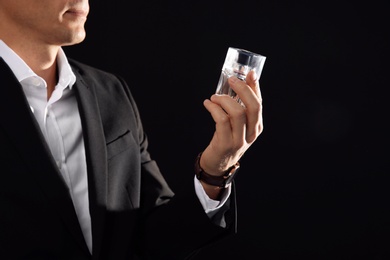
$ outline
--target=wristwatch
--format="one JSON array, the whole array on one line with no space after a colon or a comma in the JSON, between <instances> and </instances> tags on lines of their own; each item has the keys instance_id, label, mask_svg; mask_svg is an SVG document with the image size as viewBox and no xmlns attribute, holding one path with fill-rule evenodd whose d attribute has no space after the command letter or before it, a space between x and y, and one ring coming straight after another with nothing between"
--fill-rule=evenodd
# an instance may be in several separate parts
<instances>
[{"instance_id":1,"label":"wristwatch","mask_svg":"<svg viewBox=\"0 0 390 260\"><path fill-rule=\"evenodd\" d=\"M210 185L216 186L221 188L225 188L229 187L240 167L240 163L238 162L232 166L221 176L217 176L211 175L205 172L200 166L200 158L202 154L202 153L203 152L199 153L196 159L195 166L195 170L196 178Z\"/></svg>"}]
</instances>

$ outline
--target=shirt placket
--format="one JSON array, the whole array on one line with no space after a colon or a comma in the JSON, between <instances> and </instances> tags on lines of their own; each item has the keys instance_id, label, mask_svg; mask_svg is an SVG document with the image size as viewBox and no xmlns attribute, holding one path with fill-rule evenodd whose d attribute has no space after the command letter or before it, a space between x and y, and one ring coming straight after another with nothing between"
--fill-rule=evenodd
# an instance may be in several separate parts
<instances>
[{"instance_id":1,"label":"shirt placket","mask_svg":"<svg viewBox=\"0 0 390 260\"><path fill-rule=\"evenodd\" d=\"M66 157L65 153L64 142L60 127L58 123L56 115L53 108L56 104L56 103L62 96L63 87L57 86L56 90L54 91L45 108L44 115L44 123L47 141L57 166L69 188L71 188L72 185L70 177L66 169Z\"/></svg>"}]
</instances>

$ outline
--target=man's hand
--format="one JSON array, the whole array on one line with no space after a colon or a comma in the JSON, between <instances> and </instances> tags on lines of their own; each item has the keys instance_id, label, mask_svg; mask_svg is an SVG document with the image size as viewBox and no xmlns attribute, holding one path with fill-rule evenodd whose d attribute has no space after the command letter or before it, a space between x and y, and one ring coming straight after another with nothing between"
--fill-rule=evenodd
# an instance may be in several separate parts
<instances>
[{"instance_id":1,"label":"man's hand","mask_svg":"<svg viewBox=\"0 0 390 260\"><path fill-rule=\"evenodd\" d=\"M240 80L235 77L228 78L230 86L238 95L244 105L240 105L237 101L227 95L219 95L215 94L211 96L210 100L206 99L204 105L211 115L216 125L215 131L212 140L203 152L200 161L200 165L203 170L211 175L222 176L229 167L235 164L255 141L263 130L262 105L262 98L258 79L253 70L246 76L246 82ZM211 198L218 193L214 187L210 195L208 191L213 187L202 183L206 191Z\"/></svg>"}]
</instances>

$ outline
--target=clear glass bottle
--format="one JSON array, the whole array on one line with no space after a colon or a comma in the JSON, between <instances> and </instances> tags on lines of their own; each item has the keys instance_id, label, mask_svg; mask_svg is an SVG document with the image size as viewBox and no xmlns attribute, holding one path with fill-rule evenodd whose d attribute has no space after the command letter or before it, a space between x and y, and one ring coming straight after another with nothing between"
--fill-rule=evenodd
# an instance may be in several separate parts
<instances>
[{"instance_id":1,"label":"clear glass bottle","mask_svg":"<svg viewBox=\"0 0 390 260\"><path fill-rule=\"evenodd\" d=\"M235 76L241 80L245 81L247 75L251 70L255 70L257 76L259 79L263 68L266 57L262 55L258 54L242 49L230 47L228 50L222 70L217 87L216 92L218 94L226 94L230 96L242 104L241 100L238 96L230 87L228 80L231 76Z\"/></svg>"}]
</instances>

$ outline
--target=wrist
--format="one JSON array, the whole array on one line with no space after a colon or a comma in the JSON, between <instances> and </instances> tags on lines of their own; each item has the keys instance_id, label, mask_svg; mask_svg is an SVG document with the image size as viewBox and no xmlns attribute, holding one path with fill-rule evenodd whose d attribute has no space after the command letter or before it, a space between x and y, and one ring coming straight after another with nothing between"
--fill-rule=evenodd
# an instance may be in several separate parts
<instances>
[{"instance_id":1,"label":"wrist","mask_svg":"<svg viewBox=\"0 0 390 260\"><path fill-rule=\"evenodd\" d=\"M221 188L225 188L231 185L231 183L233 180L240 167L240 166L239 162L228 168L227 172L226 170L221 176L212 175L203 170L200 164L200 160L202 153L203 152L199 153L196 159L195 166L195 170L196 178L201 181L201 182L214 187Z\"/></svg>"}]
</instances>

